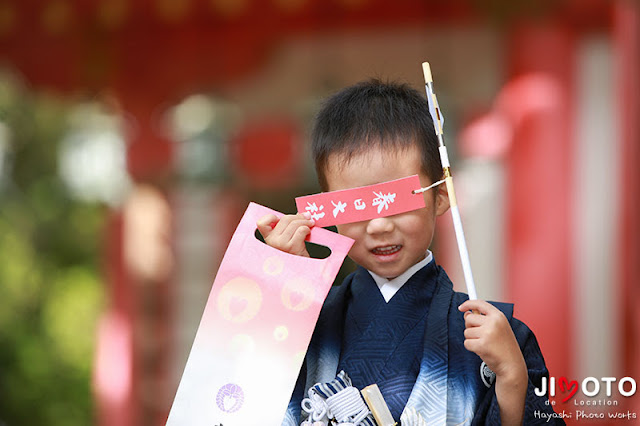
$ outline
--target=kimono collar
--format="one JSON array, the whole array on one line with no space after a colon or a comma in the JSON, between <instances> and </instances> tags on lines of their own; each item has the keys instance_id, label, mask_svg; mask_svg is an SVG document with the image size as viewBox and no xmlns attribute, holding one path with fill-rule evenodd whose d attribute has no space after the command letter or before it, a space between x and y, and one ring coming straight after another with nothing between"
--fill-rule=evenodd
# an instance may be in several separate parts
<instances>
[{"instance_id":1,"label":"kimono collar","mask_svg":"<svg viewBox=\"0 0 640 426\"><path fill-rule=\"evenodd\" d=\"M412 266L399 276L392 279L385 278L378 275L371 271L368 271L376 283L384 299L388 303L391 299L410 278L418 271L428 264L433 260L433 254L427 249L426 257L422 260Z\"/></svg>"}]
</instances>

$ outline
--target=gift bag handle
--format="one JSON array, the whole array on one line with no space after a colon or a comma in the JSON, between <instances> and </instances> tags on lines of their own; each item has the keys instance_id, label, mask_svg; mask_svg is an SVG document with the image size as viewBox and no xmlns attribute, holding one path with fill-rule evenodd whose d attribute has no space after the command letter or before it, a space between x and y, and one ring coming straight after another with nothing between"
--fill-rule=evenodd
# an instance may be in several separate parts
<instances>
[{"instance_id":1,"label":"gift bag handle","mask_svg":"<svg viewBox=\"0 0 640 426\"><path fill-rule=\"evenodd\" d=\"M317 261L326 262L333 258L335 254L343 258L349 250L355 241L350 238L325 229L320 227L313 227L306 241L329 248L331 253L325 259L319 259L309 258ZM273 214L279 218L285 215L284 214L261 205L251 202L243 219L251 222L251 224L257 231L257 221L266 215Z\"/></svg>"}]
</instances>

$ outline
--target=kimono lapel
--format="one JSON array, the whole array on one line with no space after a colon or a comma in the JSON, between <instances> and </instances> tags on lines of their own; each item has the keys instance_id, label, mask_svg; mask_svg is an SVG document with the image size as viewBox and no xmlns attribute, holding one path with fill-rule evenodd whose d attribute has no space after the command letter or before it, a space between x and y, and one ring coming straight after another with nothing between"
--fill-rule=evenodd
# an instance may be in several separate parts
<instances>
[{"instance_id":1,"label":"kimono lapel","mask_svg":"<svg viewBox=\"0 0 640 426\"><path fill-rule=\"evenodd\" d=\"M323 306L305 358L306 366L306 378L305 391L317 383L328 383L336 377L341 348L344 326L346 297L353 275L349 275L340 286L332 288Z\"/></svg>"},{"instance_id":2,"label":"kimono lapel","mask_svg":"<svg viewBox=\"0 0 640 426\"><path fill-rule=\"evenodd\" d=\"M434 280L424 280L433 265L429 265L409 279L388 303L385 302L370 274L364 270L359 280L352 283L353 298L347 312L342 354L338 369L346 371L353 380L354 386L361 388L377 382L384 394L385 382L394 381L397 375L398 362L407 363L415 359L416 373L418 369L419 354L415 354L415 346L409 351L403 350L407 338L411 339L410 333L422 324L423 325L432 294L429 285L433 286ZM413 375L406 390L405 399L415 379Z\"/></svg>"},{"instance_id":3,"label":"kimono lapel","mask_svg":"<svg viewBox=\"0 0 640 426\"><path fill-rule=\"evenodd\" d=\"M373 321L380 315L380 311L387 305L375 282L367 270L360 268L356 272L354 278L351 283L347 298L345 317L344 332L342 338L342 343L341 360L343 360L348 352L352 352L351 348L363 335L370 327Z\"/></svg>"},{"instance_id":4,"label":"kimono lapel","mask_svg":"<svg viewBox=\"0 0 640 426\"><path fill-rule=\"evenodd\" d=\"M435 294L429 310L424 341L423 354L419 374L403 413L413 412L419 414L428 425L445 425L447 420L448 363L449 362L448 345L449 341L448 316L453 294L452 285L448 279L444 280L439 278ZM444 273L439 267L439 274Z\"/></svg>"}]
</instances>

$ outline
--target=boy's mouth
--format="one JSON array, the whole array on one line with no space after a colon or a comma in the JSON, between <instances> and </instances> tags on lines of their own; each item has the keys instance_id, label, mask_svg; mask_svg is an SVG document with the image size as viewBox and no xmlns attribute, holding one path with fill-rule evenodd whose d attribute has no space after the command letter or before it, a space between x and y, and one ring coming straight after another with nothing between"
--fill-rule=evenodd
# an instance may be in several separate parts
<instances>
[{"instance_id":1,"label":"boy's mouth","mask_svg":"<svg viewBox=\"0 0 640 426\"><path fill-rule=\"evenodd\" d=\"M398 252L402 247L402 245L391 245L389 246L377 247L371 250L371 251L374 255L385 256L391 255Z\"/></svg>"}]
</instances>

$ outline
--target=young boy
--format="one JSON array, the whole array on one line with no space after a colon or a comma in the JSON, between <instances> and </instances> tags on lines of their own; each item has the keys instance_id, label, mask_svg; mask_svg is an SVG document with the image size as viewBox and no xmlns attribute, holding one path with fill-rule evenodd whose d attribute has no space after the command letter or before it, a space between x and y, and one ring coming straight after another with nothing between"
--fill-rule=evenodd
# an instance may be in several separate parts
<instances>
[{"instance_id":1,"label":"young boy","mask_svg":"<svg viewBox=\"0 0 640 426\"><path fill-rule=\"evenodd\" d=\"M359 266L341 285L332 288L323 306L284 424L299 425L301 413L313 411L313 400L307 400L304 411L300 407L310 388L319 383L331 383L340 371L345 371L355 388L360 389L374 383L378 385L394 419L414 424L506 424L554 423L555 417L545 398L537 397L533 390L548 373L534 335L523 323L512 317L512 305L467 300L467 295L453 291L451 282L442 268L437 266L429 249L434 233L436 217L448 211L449 201L445 186L441 185L423 194L426 207L406 213L338 226L338 232L355 240L349 255ZM348 87L328 99L317 117L312 136L312 151L320 184L325 192L370 185L418 174L423 188L442 178L437 140L426 100L409 86L372 80ZM289 253L308 256L304 241L314 223L307 213L277 218L271 215L261 218L257 225L267 244Z\"/></svg>"}]
</instances>

